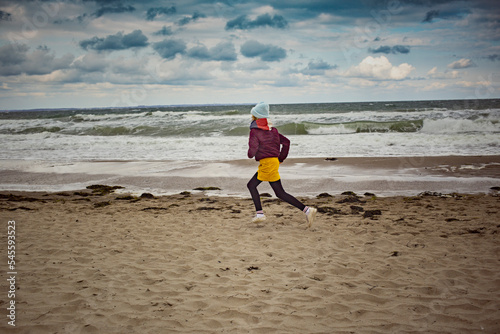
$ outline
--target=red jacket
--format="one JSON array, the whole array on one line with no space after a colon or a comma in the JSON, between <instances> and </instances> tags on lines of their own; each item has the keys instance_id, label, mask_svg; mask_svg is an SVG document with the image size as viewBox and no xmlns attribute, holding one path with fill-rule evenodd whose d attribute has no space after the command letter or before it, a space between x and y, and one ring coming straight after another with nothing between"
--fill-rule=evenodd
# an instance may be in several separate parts
<instances>
[{"instance_id":1,"label":"red jacket","mask_svg":"<svg viewBox=\"0 0 500 334\"><path fill-rule=\"evenodd\" d=\"M290 142L288 138L280 134L276 128L269 128L266 121L264 126L261 122L258 125L254 120L250 127L248 158L254 158L258 161L265 158L277 157L281 163L286 159L289 151ZM264 119L259 119L259 121L263 120Z\"/></svg>"}]
</instances>

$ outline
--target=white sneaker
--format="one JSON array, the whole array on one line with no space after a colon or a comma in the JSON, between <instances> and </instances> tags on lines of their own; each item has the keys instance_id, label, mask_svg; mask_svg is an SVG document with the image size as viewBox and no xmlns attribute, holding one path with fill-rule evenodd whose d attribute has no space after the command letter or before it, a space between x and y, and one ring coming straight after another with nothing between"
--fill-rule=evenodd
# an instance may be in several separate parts
<instances>
[{"instance_id":1,"label":"white sneaker","mask_svg":"<svg viewBox=\"0 0 500 334\"><path fill-rule=\"evenodd\" d=\"M255 224L262 222L266 220L266 216L264 215L259 215L255 216L252 220L252 223L257 223Z\"/></svg>"},{"instance_id":2,"label":"white sneaker","mask_svg":"<svg viewBox=\"0 0 500 334\"><path fill-rule=\"evenodd\" d=\"M312 207L309 207L309 211L306 215L306 219L308 223L308 228L310 228L313 224L315 220L317 211L317 209Z\"/></svg>"}]
</instances>

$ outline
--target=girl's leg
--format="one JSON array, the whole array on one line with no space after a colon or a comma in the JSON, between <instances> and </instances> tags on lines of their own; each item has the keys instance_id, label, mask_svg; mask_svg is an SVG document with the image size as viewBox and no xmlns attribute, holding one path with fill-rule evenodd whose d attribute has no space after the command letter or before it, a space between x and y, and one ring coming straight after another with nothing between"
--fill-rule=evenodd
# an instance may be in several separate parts
<instances>
[{"instance_id":1,"label":"girl's leg","mask_svg":"<svg viewBox=\"0 0 500 334\"><path fill-rule=\"evenodd\" d=\"M259 193L257 189L258 185L263 181L258 180L257 177L258 173L255 173L255 174L252 178L247 184L247 186L250 192L253 201L257 212L262 211L262 207Z\"/></svg>"},{"instance_id":2,"label":"girl's leg","mask_svg":"<svg viewBox=\"0 0 500 334\"><path fill-rule=\"evenodd\" d=\"M275 193L277 197L292 205L296 207L302 211L307 207L293 196L289 194L284 190L280 180L274 182L270 182L270 184Z\"/></svg>"}]
</instances>

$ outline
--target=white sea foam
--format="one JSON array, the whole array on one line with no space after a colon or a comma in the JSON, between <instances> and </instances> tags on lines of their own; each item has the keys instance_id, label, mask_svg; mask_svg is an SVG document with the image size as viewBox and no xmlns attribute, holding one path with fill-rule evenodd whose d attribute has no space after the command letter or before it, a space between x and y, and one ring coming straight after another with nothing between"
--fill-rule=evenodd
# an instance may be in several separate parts
<instances>
[{"instance_id":1,"label":"white sea foam","mask_svg":"<svg viewBox=\"0 0 500 334\"><path fill-rule=\"evenodd\" d=\"M35 133L37 134L10 136L0 134L0 140L6 144L0 152L0 159L43 159L64 161L97 160L229 160L246 158L249 139L245 136L212 136L191 138L175 137L117 136L76 136L53 133ZM290 150L290 157L314 157L337 156L349 157L372 156L407 156L472 155L496 155L499 151L498 133L476 134L443 134L437 135L417 133L362 133L346 135L294 135L288 136L292 143Z\"/></svg>"},{"instance_id":2,"label":"white sea foam","mask_svg":"<svg viewBox=\"0 0 500 334\"><path fill-rule=\"evenodd\" d=\"M480 133L500 133L500 122L486 119L478 119L474 120L468 119L462 119L444 118L442 119L425 119L423 128L421 130L422 133L431 134L440 134L444 133L453 134L469 133L473 132Z\"/></svg>"}]
</instances>

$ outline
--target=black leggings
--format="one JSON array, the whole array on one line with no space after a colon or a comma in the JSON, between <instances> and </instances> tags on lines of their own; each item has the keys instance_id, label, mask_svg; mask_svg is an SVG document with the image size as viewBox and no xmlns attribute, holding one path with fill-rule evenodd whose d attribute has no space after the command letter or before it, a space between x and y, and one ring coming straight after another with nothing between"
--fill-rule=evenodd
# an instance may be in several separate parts
<instances>
[{"instance_id":1,"label":"black leggings","mask_svg":"<svg viewBox=\"0 0 500 334\"><path fill-rule=\"evenodd\" d=\"M303 204L293 196L289 194L284 190L280 180L273 182L269 182L273 190L278 198L294 206L303 211L306 205ZM248 183L247 186L249 190L257 212L262 210L259 192L258 193L257 187L263 182L257 179L258 173L256 173Z\"/></svg>"}]
</instances>

